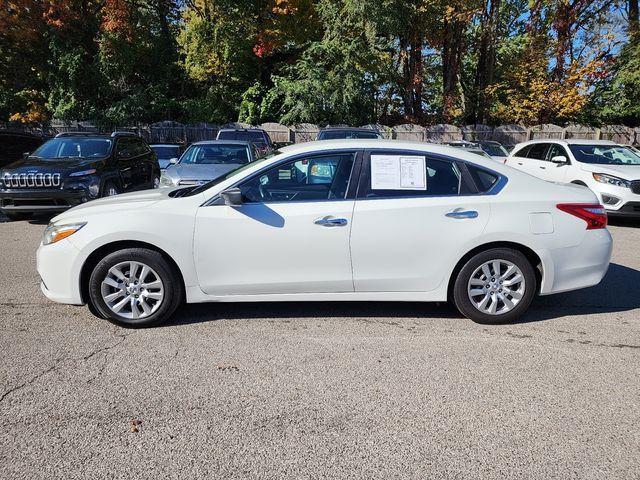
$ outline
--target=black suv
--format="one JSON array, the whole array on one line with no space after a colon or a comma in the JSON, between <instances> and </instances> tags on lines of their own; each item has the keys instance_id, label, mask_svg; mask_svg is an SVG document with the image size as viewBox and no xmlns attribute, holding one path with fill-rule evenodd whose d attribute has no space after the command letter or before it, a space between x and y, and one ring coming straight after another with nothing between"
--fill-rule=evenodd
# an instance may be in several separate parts
<instances>
[{"instance_id":1,"label":"black suv","mask_svg":"<svg viewBox=\"0 0 640 480\"><path fill-rule=\"evenodd\" d=\"M0 169L0 210L11 219L23 218L37 212L52 212L61 211L93 199L129 191L153 188L159 186L160 170L156 155L142 138L128 132L115 132L110 135L79 133L63 133L46 142L25 158Z\"/></svg>"}]
</instances>

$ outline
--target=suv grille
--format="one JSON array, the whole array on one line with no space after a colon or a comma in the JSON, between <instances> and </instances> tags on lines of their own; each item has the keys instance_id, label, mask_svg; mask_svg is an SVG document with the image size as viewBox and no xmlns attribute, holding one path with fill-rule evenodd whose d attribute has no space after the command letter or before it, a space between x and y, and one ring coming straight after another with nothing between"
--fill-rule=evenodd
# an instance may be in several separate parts
<instances>
[{"instance_id":1,"label":"suv grille","mask_svg":"<svg viewBox=\"0 0 640 480\"><path fill-rule=\"evenodd\" d=\"M636 180L631 182L631 189L634 194L640 194L640 180Z\"/></svg>"},{"instance_id":2,"label":"suv grille","mask_svg":"<svg viewBox=\"0 0 640 480\"><path fill-rule=\"evenodd\" d=\"M61 185L61 173L38 173L36 174L5 174L3 180L6 186L12 188L38 188L45 187L43 188L60 187Z\"/></svg>"}]
</instances>

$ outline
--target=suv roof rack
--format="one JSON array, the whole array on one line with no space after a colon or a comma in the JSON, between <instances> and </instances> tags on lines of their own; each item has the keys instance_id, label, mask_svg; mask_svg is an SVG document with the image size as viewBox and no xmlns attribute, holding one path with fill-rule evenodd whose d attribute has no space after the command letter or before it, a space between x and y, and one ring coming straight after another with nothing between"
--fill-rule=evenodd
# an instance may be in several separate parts
<instances>
[{"instance_id":1,"label":"suv roof rack","mask_svg":"<svg viewBox=\"0 0 640 480\"><path fill-rule=\"evenodd\" d=\"M113 131L110 136L113 138L121 136L129 136L138 137L138 135L136 133L127 131Z\"/></svg>"},{"instance_id":2,"label":"suv roof rack","mask_svg":"<svg viewBox=\"0 0 640 480\"><path fill-rule=\"evenodd\" d=\"M83 132L80 131L76 132L65 132L59 133L54 137L57 138L63 137L80 136L93 136L100 135L99 133L93 132Z\"/></svg>"}]
</instances>

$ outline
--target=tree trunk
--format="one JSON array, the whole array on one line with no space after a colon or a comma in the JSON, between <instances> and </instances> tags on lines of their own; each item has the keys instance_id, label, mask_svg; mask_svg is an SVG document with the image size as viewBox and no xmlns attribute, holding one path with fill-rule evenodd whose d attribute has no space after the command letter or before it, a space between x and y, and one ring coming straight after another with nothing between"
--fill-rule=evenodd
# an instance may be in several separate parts
<instances>
[{"instance_id":1,"label":"tree trunk","mask_svg":"<svg viewBox=\"0 0 640 480\"><path fill-rule=\"evenodd\" d=\"M445 123L451 123L456 116L456 111L460 106L461 101L460 94L460 75L462 55L464 48L464 41L463 37L464 27L464 23L455 19L451 20L445 18L443 30L442 65L443 101L443 105L442 118Z\"/></svg>"},{"instance_id":2,"label":"tree trunk","mask_svg":"<svg viewBox=\"0 0 640 480\"><path fill-rule=\"evenodd\" d=\"M470 120L474 123L483 123L487 121L488 117L488 113L489 101L486 90L494 81L494 77L496 57L496 51L501 4L501 0L485 0L485 6L481 22L481 33L478 52L478 59L474 87L475 101L473 105Z\"/></svg>"},{"instance_id":3,"label":"tree trunk","mask_svg":"<svg viewBox=\"0 0 640 480\"><path fill-rule=\"evenodd\" d=\"M628 7L629 23L628 30L630 38L638 38L640 31L639 6L638 0L628 0Z\"/></svg>"}]
</instances>

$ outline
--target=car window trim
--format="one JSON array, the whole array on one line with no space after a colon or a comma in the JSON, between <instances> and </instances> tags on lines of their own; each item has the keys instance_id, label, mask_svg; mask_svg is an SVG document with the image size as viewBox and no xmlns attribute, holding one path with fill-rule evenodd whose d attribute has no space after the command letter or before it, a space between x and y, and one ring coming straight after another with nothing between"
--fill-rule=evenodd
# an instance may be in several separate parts
<instances>
[{"instance_id":1,"label":"car window trim","mask_svg":"<svg viewBox=\"0 0 640 480\"><path fill-rule=\"evenodd\" d=\"M459 197L492 196L497 195L504 187L508 182L508 178L502 174L490 168L466 160L435 153L416 150L409 150L388 148L372 148L364 150L363 160L360 167L358 188L355 199L357 201L396 200L407 199L425 199L436 198ZM370 166L370 157L372 152L403 154L428 157L435 160L452 162L458 165L462 176L461 181L464 181L464 177L468 176L476 191L475 193L432 195L385 196L368 198L359 196L361 188L368 188L366 182L370 180L370 176L364 174L364 169ZM468 164L484 170L496 176L498 179L488 191L481 193L467 169Z\"/></svg>"},{"instance_id":2,"label":"car window trim","mask_svg":"<svg viewBox=\"0 0 640 480\"><path fill-rule=\"evenodd\" d=\"M228 186L225 189L235 188L246 181L249 181L269 170L280 166L289 162L312 157L327 156L345 154L349 154L354 155L354 159L349 180L347 187L345 198L341 199L331 199L309 200L302 202L289 201L275 202L246 202L247 205L263 204L306 203L329 202L337 202L352 201L356 199L351 197L351 193L355 194L355 190L351 188L356 172L358 177L360 173L360 168L356 171L356 166L361 160L364 149L352 148L350 149L334 149L322 151L294 154L275 163L268 165ZM220 203L220 192L203 203L201 207L224 205L224 203ZM356 186L359 182L359 178L355 184Z\"/></svg>"}]
</instances>

